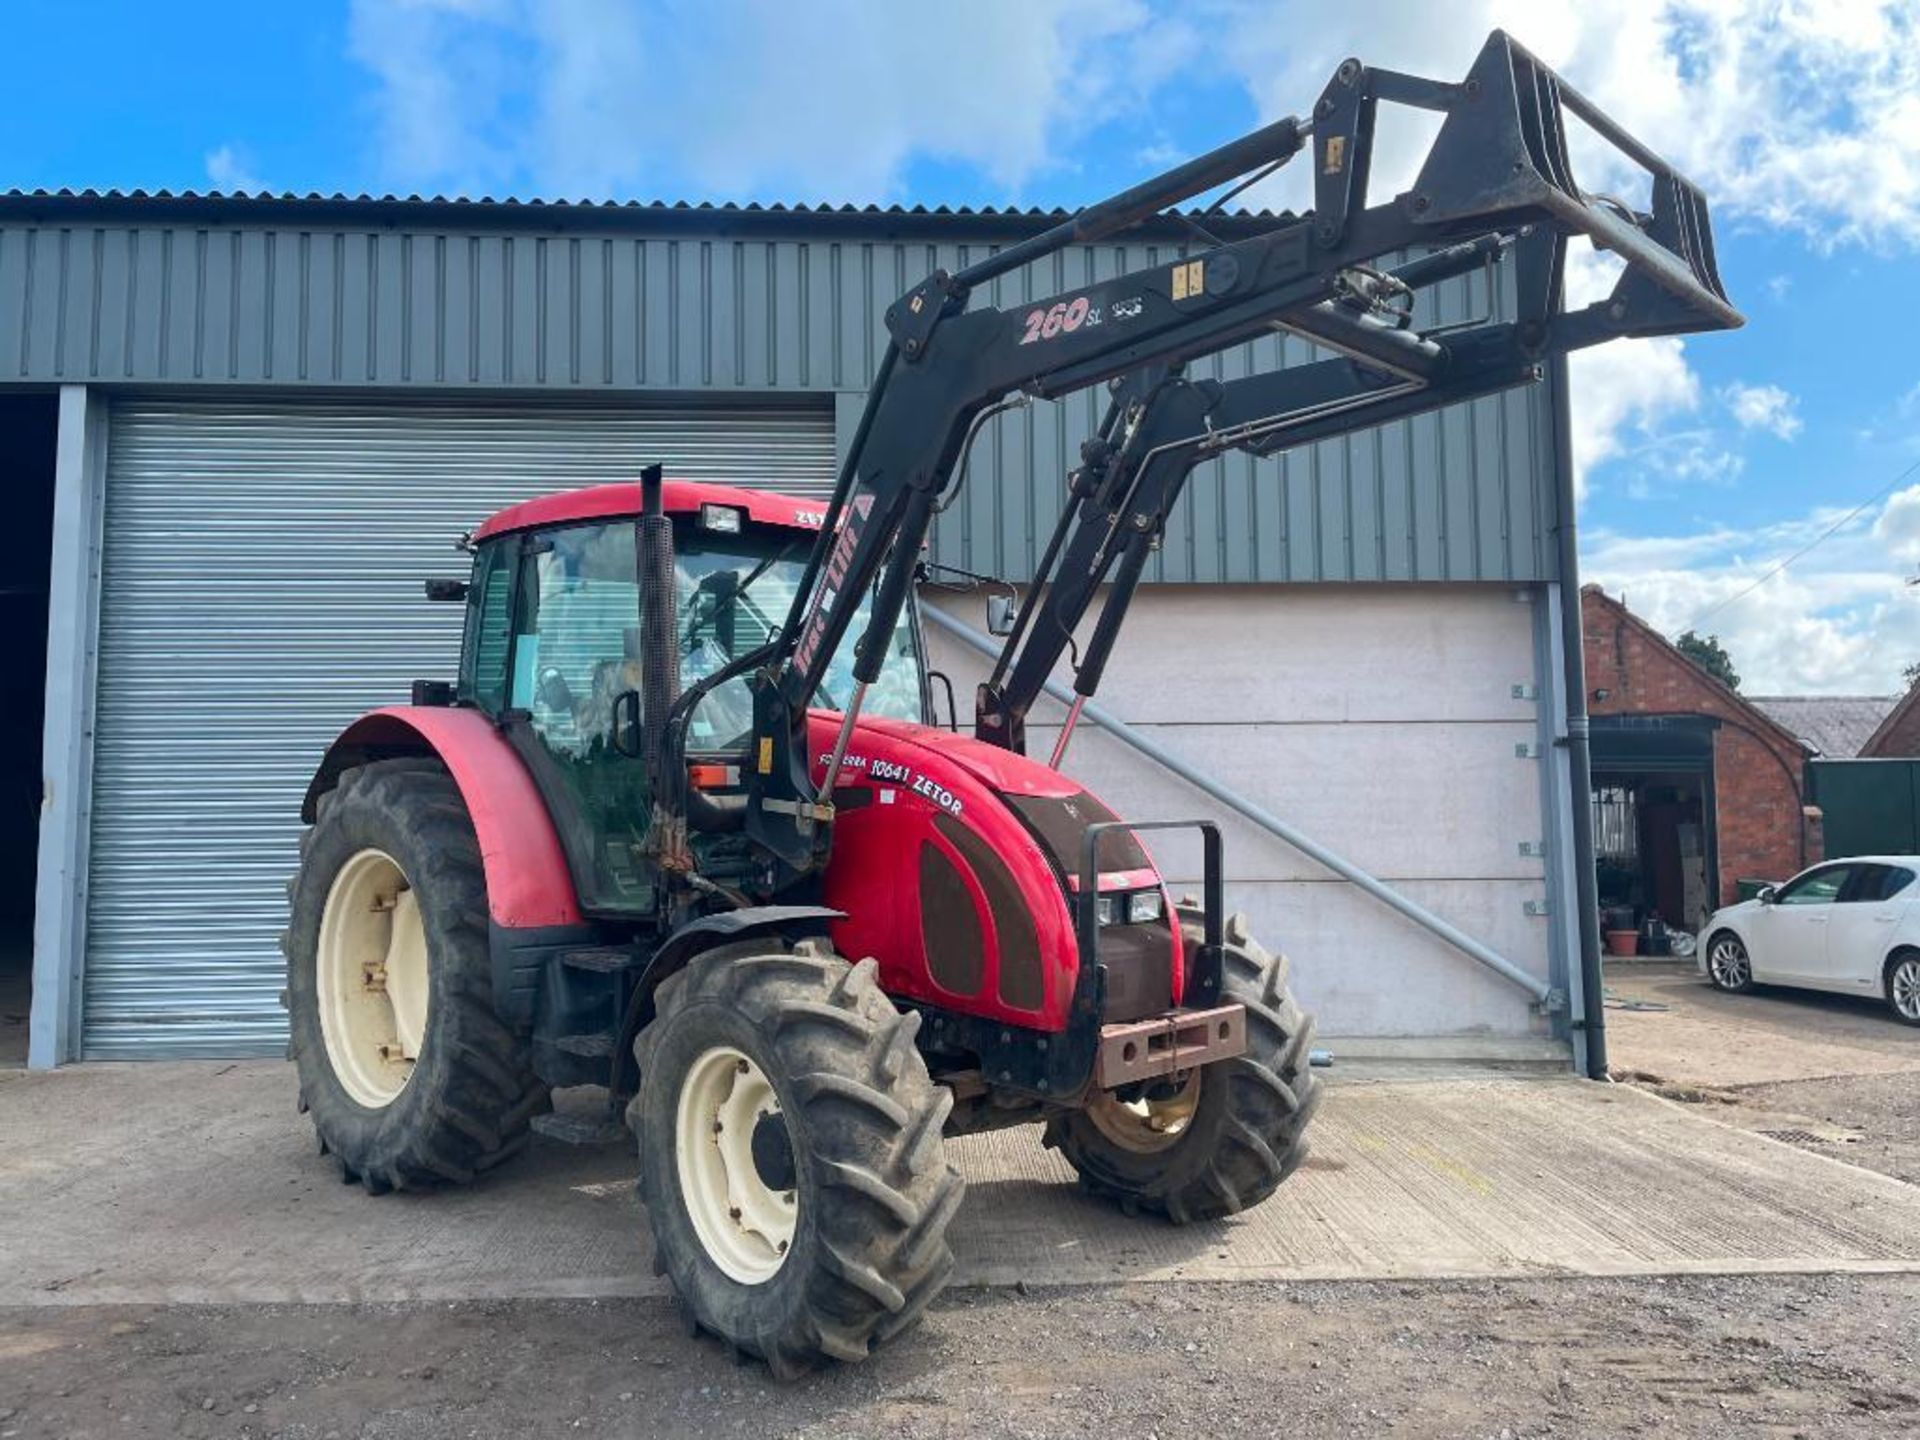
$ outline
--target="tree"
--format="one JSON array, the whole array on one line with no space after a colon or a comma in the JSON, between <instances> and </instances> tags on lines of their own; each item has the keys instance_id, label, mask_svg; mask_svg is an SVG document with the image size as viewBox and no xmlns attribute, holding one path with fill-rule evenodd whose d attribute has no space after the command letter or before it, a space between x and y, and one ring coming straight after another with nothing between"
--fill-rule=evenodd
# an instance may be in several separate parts
<instances>
[{"instance_id":1,"label":"tree","mask_svg":"<svg viewBox=\"0 0 1920 1440\"><path fill-rule=\"evenodd\" d=\"M1920 661L1916 661L1904 667L1902 673L1903 685L1910 690L1916 683L1920 683Z\"/></svg>"},{"instance_id":2,"label":"tree","mask_svg":"<svg viewBox=\"0 0 1920 1440\"><path fill-rule=\"evenodd\" d=\"M1675 643L1677 649L1693 663L1714 678L1733 690L1739 691L1740 679L1729 654L1721 644L1717 635L1700 637L1691 629L1679 636Z\"/></svg>"}]
</instances>

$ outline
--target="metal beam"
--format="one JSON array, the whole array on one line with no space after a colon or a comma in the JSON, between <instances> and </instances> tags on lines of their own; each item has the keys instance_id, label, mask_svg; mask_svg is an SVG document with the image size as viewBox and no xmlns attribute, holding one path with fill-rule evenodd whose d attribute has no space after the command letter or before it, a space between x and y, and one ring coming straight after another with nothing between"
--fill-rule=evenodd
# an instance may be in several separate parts
<instances>
[{"instance_id":1,"label":"metal beam","mask_svg":"<svg viewBox=\"0 0 1920 1440\"><path fill-rule=\"evenodd\" d=\"M1162 747L1090 700L1081 708L1081 716L1191 784L1497 974L1530 994L1538 1005L1549 1006L1555 997L1551 986L1278 817L1235 792ZM998 654L999 644L930 604L921 608L923 616L944 631L990 658ZM1065 686L1049 681L1045 692L1059 702L1070 705L1078 698Z\"/></svg>"},{"instance_id":2,"label":"metal beam","mask_svg":"<svg viewBox=\"0 0 1920 1440\"><path fill-rule=\"evenodd\" d=\"M89 839L101 531L107 432L105 397L85 386L68 384L59 395L49 606L42 796L37 864L29 1066L47 1069L78 1058L80 1052Z\"/></svg>"}]
</instances>

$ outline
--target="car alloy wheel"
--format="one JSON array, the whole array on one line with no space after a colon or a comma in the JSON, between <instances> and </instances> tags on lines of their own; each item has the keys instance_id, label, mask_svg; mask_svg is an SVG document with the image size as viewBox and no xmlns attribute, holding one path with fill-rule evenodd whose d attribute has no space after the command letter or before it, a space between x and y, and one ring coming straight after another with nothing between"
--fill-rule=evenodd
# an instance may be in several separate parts
<instances>
[{"instance_id":1,"label":"car alloy wheel","mask_svg":"<svg viewBox=\"0 0 1920 1440\"><path fill-rule=\"evenodd\" d=\"M1752 978L1750 961L1743 944L1733 936L1721 935L1713 941L1708 958L1709 973L1715 984L1724 990L1735 991L1746 988Z\"/></svg>"},{"instance_id":2,"label":"car alloy wheel","mask_svg":"<svg viewBox=\"0 0 1920 1440\"><path fill-rule=\"evenodd\" d=\"M1908 955L1893 967L1888 979L1888 997L1896 1012L1909 1022L1920 1023L1920 956Z\"/></svg>"}]
</instances>

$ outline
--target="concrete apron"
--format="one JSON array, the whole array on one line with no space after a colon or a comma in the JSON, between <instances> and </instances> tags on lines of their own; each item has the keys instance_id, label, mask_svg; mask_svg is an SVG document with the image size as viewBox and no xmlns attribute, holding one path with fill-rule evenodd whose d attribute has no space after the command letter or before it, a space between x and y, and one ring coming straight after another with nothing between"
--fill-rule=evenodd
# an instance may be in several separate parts
<instances>
[{"instance_id":1,"label":"concrete apron","mask_svg":"<svg viewBox=\"0 0 1920 1440\"><path fill-rule=\"evenodd\" d=\"M1078 1194L1069 1169L1027 1128L954 1142L971 1190L951 1232L961 1284L1084 1284L1120 1281L1410 1278L1831 1271L1920 1271L1920 1189L1703 1118L1641 1091L1551 1077L1335 1081L1315 1125L1313 1157L1273 1200L1229 1221L1179 1229L1146 1217L1131 1220ZM538 1139L534 1149L473 1186L434 1194L368 1197L317 1154L309 1124L294 1112L291 1066L250 1062L97 1066L0 1077L0 1304L391 1301L658 1294L643 1215L632 1194L633 1157L617 1148L581 1152Z\"/></svg>"}]
</instances>

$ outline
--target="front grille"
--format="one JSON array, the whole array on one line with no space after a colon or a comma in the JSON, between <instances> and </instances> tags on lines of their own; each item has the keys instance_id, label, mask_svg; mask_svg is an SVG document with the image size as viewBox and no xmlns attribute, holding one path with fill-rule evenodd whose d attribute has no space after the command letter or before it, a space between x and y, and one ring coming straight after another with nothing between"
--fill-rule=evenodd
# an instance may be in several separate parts
<instances>
[{"instance_id":1,"label":"front grille","mask_svg":"<svg viewBox=\"0 0 1920 1440\"><path fill-rule=\"evenodd\" d=\"M1172 932L1166 923L1104 926L1098 931L1098 960L1106 969L1106 992L1103 1020L1107 1023L1130 1021L1161 1014L1172 1008Z\"/></svg>"}]
</instances>

